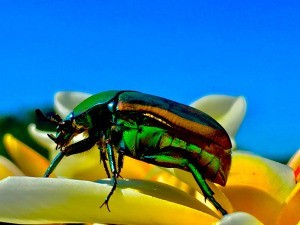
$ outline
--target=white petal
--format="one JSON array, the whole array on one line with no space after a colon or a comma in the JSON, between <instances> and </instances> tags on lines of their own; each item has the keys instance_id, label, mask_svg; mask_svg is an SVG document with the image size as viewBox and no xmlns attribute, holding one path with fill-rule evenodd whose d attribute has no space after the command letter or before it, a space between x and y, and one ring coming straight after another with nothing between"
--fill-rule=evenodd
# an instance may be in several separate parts
<instances>
[{"instance_id":1,"label":"white petal","mask_svg":"<svg viewBox=\"0 0 300 225\"><path fill-rule=\"evenodd\" d=\"M63 118L65 118L77 105L90 96L92 96L90 94L78 92L58 92L55 94L54 101L54 108L57 113Z\"/></svg>"},{"instance_id":2,"label":"white petal","mask_svg":"<svg viewBox=\"0 0 300 225\"><path fill-rule=\"evenodd\" d=\"M189 224L194 224L198 221L206 221L208 225L218 220L216 218L201 212L203 206L194 198L184 192L170 186L157 182L133 180L118 180L117 188L109 202L110 213L106 207L99 208L112 188L110 180L101 180L99 183L66 179L37 178L25 177L12 177L0 181L0 221L4 222L33 224L50 223L97 223L120 224L182 224L185 222Z\"/></svg>"},{"instance_id":3,"label":"white petal","mask_svg":"<svg viewBox=\"0 0 300 225\"><path fill-rule=\"evenodd\" d=\"M263 225L263 223L261 222L253 216L247 213L241 212L235 212L237 213L229 214L227 215L222 218L217 224L218 225Z\"/></svg>"},{"instance_id":4,"label":"white petal","mask_svg":"<svg viewBox=\"0 0 300 225\"><path fill-rule=\"evenodd\" d=\"M37 129L35 124L31 123L33 124L29 124L27 128L30 135L36 142L45 148L49 150L51 150L55 149L56 145L48 136L47 134L55 134L54 132L44 131L42 131Z\"/></svg>"}]
</instances>

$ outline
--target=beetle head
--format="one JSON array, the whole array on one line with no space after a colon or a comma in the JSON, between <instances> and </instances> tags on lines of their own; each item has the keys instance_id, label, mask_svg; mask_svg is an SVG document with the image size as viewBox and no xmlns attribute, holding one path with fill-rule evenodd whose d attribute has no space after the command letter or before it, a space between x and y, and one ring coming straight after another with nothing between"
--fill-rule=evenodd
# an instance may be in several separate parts
<instances>
[{"instance_id":1,"label":"beetle head","mask_svg":"<svg viewBox=\"0 0 300 225\"><path fill-rule=\"evenodd\" d=\"M50 122L53 124L57 125L56 134L57 135L49 134L48 133L49 138L51 138L57 145L56 149L61 149L69 144L73 137L82 132L84 131L77 126L76 126L74 118L72 113L64 120L57 114L53 114L49 116L47 116L38 109L36 111L37 116L42 119Z\"/></svg>"}]
</instances>

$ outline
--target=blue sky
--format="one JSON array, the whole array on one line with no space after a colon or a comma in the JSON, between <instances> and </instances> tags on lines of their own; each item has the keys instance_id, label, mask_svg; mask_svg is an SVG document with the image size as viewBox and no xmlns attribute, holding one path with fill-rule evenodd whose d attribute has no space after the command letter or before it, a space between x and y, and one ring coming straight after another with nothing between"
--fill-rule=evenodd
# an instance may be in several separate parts
<instances>
[{"instance_id":1,"label":"blue sky","mask_svg":"<svg viewBox=\"0 0 300 225\"><path fill-rule=\"evenodd\" d=\"M132 89L161 96L187 104L207 94L225 94L237 96L241 95L245 96L248 106L247 114L237 138L237 143L240 148L252 151L274 159L289 158L300 146L299 86L300 82L300 4L296 1L213 1L172 1L43 1L17 1L1 0L0 5L0 50L1 98L0 113L21 113L22 109L31 107L36 108L52 103L53 95L58 90L71 90L95 93L110 89Z\"/></svg>"}]
</instances>

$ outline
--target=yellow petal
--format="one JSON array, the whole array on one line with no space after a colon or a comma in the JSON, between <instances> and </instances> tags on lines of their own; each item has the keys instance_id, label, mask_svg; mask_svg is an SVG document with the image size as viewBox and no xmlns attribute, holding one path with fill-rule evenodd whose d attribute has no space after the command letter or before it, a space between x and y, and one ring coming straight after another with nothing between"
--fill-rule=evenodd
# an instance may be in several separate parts
<instances>
[{"instance_id":1,"label":"yellow petal","mask_svg":"<svg viewBox=\"0 0 300 225\"><path fill-rule=\"evenodd\" d=\"M241 212L236 212L231 214L225 215L218 223L217 221L217 225L263 225L263 223L261 222L253 216L247 213Z\"/></svg>"},{"instance_id":2,"label":"yellow petal","mask_svg":"<svg viewBox=\"0 0 300 225\"><path fill-rule=\"evenodd\" d=\"M287 164L289 166L295 170L295 169L299 167L300 163L300 148L291 158Z\"/></svg>"},{"instance_id":3,"label":"yellow petal","mask_svg":"<svg viewBox=\"0 0 300 225\"><path fill-rule=\"evenodd\" d=\"M4 157L2 156L0 156L0 180L9 176L19 176L23 175L23 174L16 165L15 165L10 161Z\"/></svg>"},{"instance_id":4,"label":"yellow petal","mask_svg":"<svg viewBox=\"0 0 300 225\"><path fill-rule=\"evenodd\" d=\"M0 181L0 221L15 223L25 223L29 224L38 223L96 223L119 224L198 224L200 220L202 225L215 223L218 219L202 212L202 207L196 199L177 189L167 185L157 182L134 180L119 180L117 187L109 202L110 213L105 206L101 208L100 207L112 187L111 180L102 180L97 183L86 181L82 181L67 179L53 179L22 177L12 177Z\"/></svg>"},{"instance_id":5,"label":"yellow petal","mask_svg":"<svg viewBox=\"0 0 300 225\"><path fill-rule=\"evenodd\" d=\"M154 166L149 172L146 176L145 179L149 179L149 180L161 182L172 186L184 191L193 195L195 195L195 189L190 186L179 179L171 173L170 173L163 169L159 167Z\"/></svg>"},{"instance_id":6,"label":"yellow petal","mask_svg":"<svg viewBox=\"0 0 300 225\"><path fill-rule=\"evenodd\" d=\"M300 180L300 148L292 157L289 161L288 163L288 167L289 165L294 171L296 181L299 182Z\"/></svg>"},{"instance_id":7,"label":"yellow petal","mask_svg":"<svg viewBox=\"0 0 300 225\"><path fill-rule=\"evenodd\" d=\"M171 170L172 171L174 169L169 169L163 168L149 164L151 168L145 176L141 178L145 179L155 181L170 185L191 195L192 196L197 198L201 203L205 209L205 212L213 216L220 217L222 216L220 212L208 201L204 198L203 194L197 191L199 188L197 184L193 187L179 179L178 177L174 176L174 173L169 171ZM220 199L220 196L217 194L220 194L220 190L216 187L217 191L213 188L215 192L217 195L216 199ZM187 176L191 179L190 175L191 174L184 171L182 171L188 174ZM227 212L231 212L231 211L227 209L231 207L224 207L229 211ZM224 208L223 202L220 201L220 202ZM222 193L221 198L225 196ZM226 199L226 204L228 201L228 199ZM229 202L229 206L231 206L230 204ZM210 185L213 186L213 184Z\"/></svg>"},{"instance_id":8,"label":"yellow petal","mask_svg":"<svg viewBox=\"0 0 300 225\"><path fill-rule=\"evenodd\" d=\"M267 224L273 224L280 207L283 202L295 186L293 171L287 166L249 153L238 151L233 152L232 165L226 187L220 187L221 189L230 200L235 210L247 212L253 215L264 223Z\"/></svg>"},{"instance_id":9,"label":"yellow petal","mask_svg":"<svg viewBox=\"0 0 300 225\"><path fill-rule=\"evenodd\" d=\"M123 178L134 179L144 179L149 172L153 167L155 167L154 165L146 163L142 161L138 160L128 157L124 157L124 165L122 170L121 175Z\"/></svg>"},{"instance_id":10,"label":"yellow petal","mask_svg":"<svg viewBox=\"0 0 300 225\"><path fill-rule=\"evenodd\" d=\"M103 162L100 163L99 151L96 147L90 151L85 153L64 158L55 171L57 175L77 179L94 181L100 179L107 178L107 175L104 169ZM144 179L149 170L154 166L149 164L133 159L129 157L124 157L124 165L120 175L126 179Z\"/></svg>"},{"instance_id":11,"label":"yellow petal","mask_svg":"<svg viewBox=\"0 0 300 225\"><path fill-rule=\"evenodd\" d=\"M10 134L5 134L4 137L4 144L10 156L13 160L26 175L39 177L43 175L47 168L48 168L49 164L48 160L17 139L15 138Z\"/></svg>"},{"instance_id":12,"label":"yellow petal","mask_svg":"<svg viewBox=\"0 0 300 225\"><path fill-rule=\"evenodd\" d=\"M291 225L295 225L300 223L300 183L297 183L296 187L295 187L286 200L283 205L279 216L278 218L277 225L283 225L287 224Z\"/></svg>"}]
</instances>

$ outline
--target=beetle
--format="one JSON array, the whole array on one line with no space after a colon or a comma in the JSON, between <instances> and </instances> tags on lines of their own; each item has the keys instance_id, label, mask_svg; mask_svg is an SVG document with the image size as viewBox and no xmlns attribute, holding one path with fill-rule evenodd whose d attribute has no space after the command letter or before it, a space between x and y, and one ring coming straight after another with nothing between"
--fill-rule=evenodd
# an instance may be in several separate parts
<instances>
[{"instance_id":1,"label":"beetle","mask_svg":"<svg viewBox=\"0 0 300 225\"><path fill-rule=\"evenodd\" d=\"M177 168L191 172L204 195L224 216L227 212L213 197L214 193L205 181L207 179L215 183L225 186L230 168L231 162L231 141L225 129L211 117L203 112L192 107L167 99L135 91L110 90L96 94L83 101L63 120L59 115L46 116L38 108L36 112L37 116L45 119L57 125L56 135L47 134L57 145L56 149L60 150L59 154L53 159L44 176L48 177L59 163L64 156L68 156L86 151L97 145L100 151L100 159L103 163L107 176L113 178L113 185L111 190L101 207L105 204L108 208L108 202L117 186L117 179L120 175L123 165L123 157L127 156L162 167L171 168ZM86 138L76 143L70 143L76 135L83 133Z\"/></svg>"}]
</instances>

